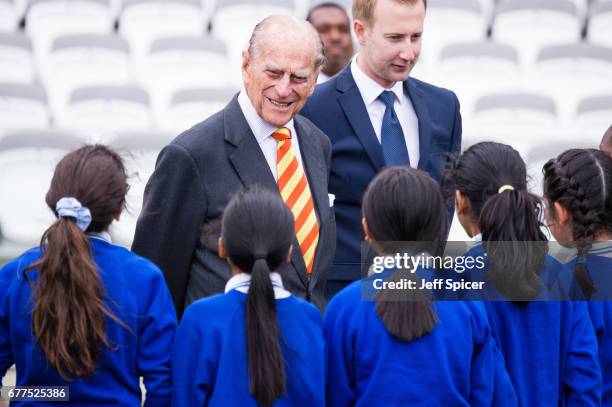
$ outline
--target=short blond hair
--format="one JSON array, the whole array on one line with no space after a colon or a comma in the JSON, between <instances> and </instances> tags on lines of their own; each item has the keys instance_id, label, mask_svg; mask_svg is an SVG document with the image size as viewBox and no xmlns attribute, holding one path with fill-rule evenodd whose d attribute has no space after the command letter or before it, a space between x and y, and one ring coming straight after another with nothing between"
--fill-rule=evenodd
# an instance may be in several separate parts
<instances>
[{"instance_id":1,"label":"short blond hair","mask_svg":"<svg viewBox=\"0 0 612 407\"><path fill-rule=\"evenodd\" d=\"M377 1L378 0L353 0L352 7L352 11L353 19L357 19L365 23L369 24L373 23L374 11ZM426 9L427 6L427 0L393 0L399 3L404 4L414 5L420 1L422 1Z\"/></svg>"}]
</instances>

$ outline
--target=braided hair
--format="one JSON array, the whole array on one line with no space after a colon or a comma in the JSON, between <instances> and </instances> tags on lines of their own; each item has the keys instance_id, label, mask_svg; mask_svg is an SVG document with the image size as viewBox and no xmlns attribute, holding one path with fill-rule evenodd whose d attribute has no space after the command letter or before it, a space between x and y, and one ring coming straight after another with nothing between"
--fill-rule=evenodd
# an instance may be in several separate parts
<instances>
[{"instance_id":1,"label":"braided hair","mask_svg":"<svg viewBox=\"0 0 612 407\"><path fill-rule=\"evenodd\" d=\"M590 149L571 149L548 161L543 167L544 179L544 194L551 207L557 202L569 211L572 217L572 236L578 252L573 274L587 299L594 293L595 288L587 272L587 257L597 233L608 231L612 231L612 159L600 150Z\"/></svg>"}]
</instances>

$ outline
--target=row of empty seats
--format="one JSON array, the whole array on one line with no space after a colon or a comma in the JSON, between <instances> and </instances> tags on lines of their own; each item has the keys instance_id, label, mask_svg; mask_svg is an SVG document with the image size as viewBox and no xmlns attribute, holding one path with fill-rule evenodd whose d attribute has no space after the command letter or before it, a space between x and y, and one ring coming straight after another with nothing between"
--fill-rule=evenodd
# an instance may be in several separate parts
<instances>
[{"instance_id":1,"label":"row of empty seats","mask_svg":"<svg viewBox=\"0 0 612 407\"><path fill-rule=\"evenodd\" d=\"M4 195L0 203L0 230L3 238L14 244L26 246L36 244L43 232L54 220L52 212L45 204L44 197L49 186L55 165L66 153L82 144L78 137L73 134L53 131L30 131L13 133L0 140L0 189ZM131 243L137 217L141 209L145 184L153 170L156 156L161 149L170 139L169 135L149 132L145 135L123 134L108 141L123 157L126 163L130 186L125 210L120 221L113 224L111 231L116 241L127 246Z\"/></svg>"},{"instance_id":2,"label":"row of empty seats","mask_svg":"<svg viewBox=\"0 0 612 407\"><path fill-rule=\"evenodd\" d=\"M244 46L254 25L267 15L278 13L292 13L303 17L309 5L309 0L216 0L127 0L122 3L116 0L30 0L25 10L23 1L0 0L0 31L16 31L21 11L25 11L25 30L32 39L37 56L42 59L51 49L53 43L58 36L77 33L110 34L118 24L118 33L129 42L134 54L141 56L147 53L155 40L167 35L200 36L209 33L226 44L233 54ZM517 46L522 62L529 63L542 46L568 42L579 42L586 29L586 39L589 43L612 46L612 2L608 0L510 0L429 0L425 31L426 58L433 61L444 45L458 41L480 41L486 39L490 32L493 40Z\"/></svg>"},{"instance_id":3,"label":"row of empty seats","mask_svg":"<svg viewBox=\"0 0 612 407\"><path fill-rule=\"evenodd\" d=\"M49 186L55 165L64 154L82 144L77 135L73 134L46 130L48 131L21 131L10 134L0 140L0 188L4 198L0 202L0 231L3 240L23 248L36 244L43 232L54 220L52 212L45 204L44 197ZM127 207L118 222L114 222L110 229L113 239L120 244L127 246L131 245L137 218L141 210L145 184L153 171L157 155L173 136L169 133L148 132L139 134L135 133L125 133L117 135L107 142L125 158L129 178L130 188L127 198ZM541 194L541 170L544 163L550 158L569 148L576 147L597 147L585 138L576 138L572 140L559 140L534 143L522 153L528 165L530 179L529 186L533 192ZM450 240L468 240L456 221L451 229ZM522 136L517 134L502 141L513 144ZM465 142L464 148L472 143Z\"/></svg>"},{"instance_id":4,"label":"row of empty seats","mask_svg":"<svg viewBox=\"0 0 612 407\"><path fill-rule=\"evenodd\" d=\"M150 97L145 90L131 86L119 86L107 87L95 86L78 88L73 91L65 108L52 115L51 110L47 104L44 90L34 85L11 84L0 83L0 138L10 130L27 128L46 129L50 127L73 130L86 134L85 140L106 141L116 131L143 131L159 129L177 133L188 128L221 109L226 105L235 93L234 89L223 88L217 89L195 88L178 91L174 93L167 108L155 114L151 111Z\"/></svg>"}]
</instances>

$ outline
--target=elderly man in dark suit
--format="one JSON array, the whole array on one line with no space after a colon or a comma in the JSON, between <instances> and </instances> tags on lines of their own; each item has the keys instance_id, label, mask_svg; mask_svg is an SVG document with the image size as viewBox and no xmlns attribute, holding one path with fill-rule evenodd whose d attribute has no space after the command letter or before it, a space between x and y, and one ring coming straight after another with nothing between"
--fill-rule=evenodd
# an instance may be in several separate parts
<instances>
[{"instance_id":1,"label":"elderly man in dark suit","mask_svg":"<svg viewBox=\"0 0 612 407\"><path fill-rule=\"evenodd\" d=\"M294 214L296 221L296 237L290 263L280 272L285 288L323 308L325 304L323 290L335 250L335 226L328 191L331 150L329 139L307 119L297 114L314 90L317 76L324 59L321 42L315 30L306 22L290 16L271 16L262 21L253 31L248 50L243 53L242 69L244 88L224 109L184 132L163 149L158 158L155 170L146 187L143 209L137 224L133 250L155 262L163 270L179 315L188 304L199 298L224 291L230 272L226 262L218 257L216 242L220 217L231 196L242 187L256 184L279 192Z\"/></svg>"},{"instance_id":2,"label":"elderly man in dark suit","mask_svg":"<svg viewBox=\"0 0 612 407\"><path fill-rule=\"evenodd\" d=\"M327 288L330 297L350 282L360 277L361 245L363 238L361 223L361 199L368 184L380 169L389 165L409 165L427 172L438 182L442 182L444 169L449 157L459 152L461 143L461 120L458 100L454 93L408 77L419 57L427 0L353 0L353 27L361 49L347 68L330 80L318 86L302 112L330 137L332 144L332 165L330 179L330 192L335 194L335 213L338 231L338 246Z\"/></svg>"}]
</instances>

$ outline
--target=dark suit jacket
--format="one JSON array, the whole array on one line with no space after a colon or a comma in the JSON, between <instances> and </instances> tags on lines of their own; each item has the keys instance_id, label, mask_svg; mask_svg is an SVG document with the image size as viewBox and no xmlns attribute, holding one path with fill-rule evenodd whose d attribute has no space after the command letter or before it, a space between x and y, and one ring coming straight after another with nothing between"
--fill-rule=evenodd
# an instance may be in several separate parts
<instances>
[{"instance_id":1,"label":"dark suit jacket","mask_svg":"<svg viewBox=\"0 0 612 407\"><path fill-rule=\"evenodd\" d=\"M361 245L363 238L361 222L361 200L366 188L375 175L385 166L381 145L376 136L361 95L352 75L349 66L337 76L318 86L301 112L323 131L332 141L332 163L329 188L331 193L335 194L335 212L338 238L336 254L330 280L347 281L360 278ZM459 154L461 142L461 120L458 100L454 93L448 90L436 87L410 77L403 85L413 105L418 119L420 160L417 167L427 172L437 181L441 183L445 165L450 158L448 153Z\"/></svg>"},{"instance_id":2,"label":"dark suit jacket","mask_svg":"<svg viewBox=\"0 0 612 407\"><path fill-rule=\"evenodd\" d=\"M220 227L220 218L227 203L234 193L244 186L256 184L278 192L277 185L264 156L241 110L236 96L224 109L180 135L162 150L158 157L155 170L148 182L145 191L143 209L138 221L132 250L156 263L164 273L179 316L185 306L201 297L222 292L230 275L229 266L217 256L216 241ZM291 263L280 270L286 289L299 296L310 300L322 310L325 304L323 289L333 258L335 247L335 226L333 210L329 207L328 186L331 152L330 140L305 117L295 116L294 121L306 174L313 198L320 229L320 235L311 280L307 278L306 268L296 238Z\"/></svg>"}]
</instances>

